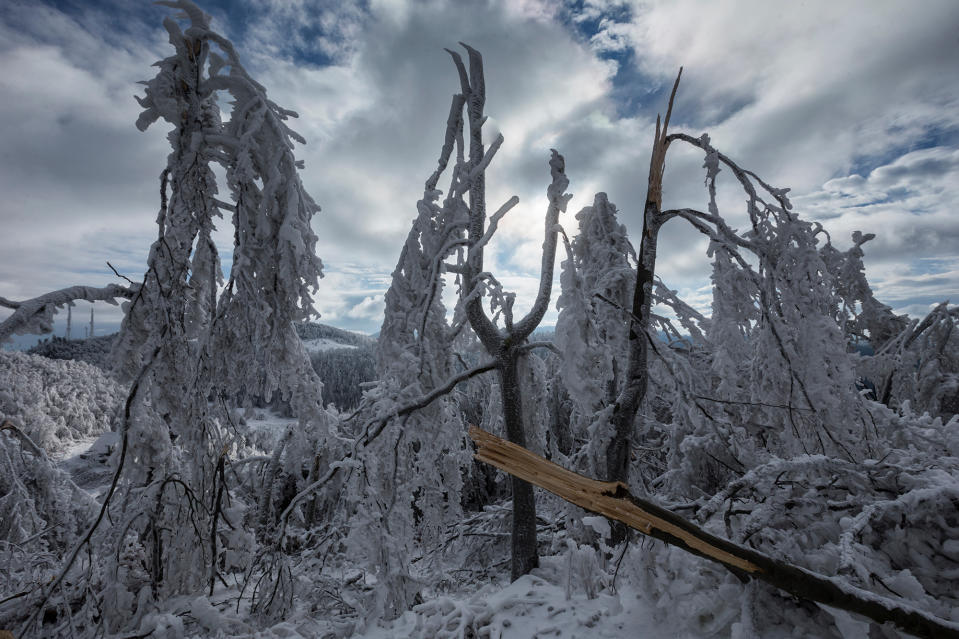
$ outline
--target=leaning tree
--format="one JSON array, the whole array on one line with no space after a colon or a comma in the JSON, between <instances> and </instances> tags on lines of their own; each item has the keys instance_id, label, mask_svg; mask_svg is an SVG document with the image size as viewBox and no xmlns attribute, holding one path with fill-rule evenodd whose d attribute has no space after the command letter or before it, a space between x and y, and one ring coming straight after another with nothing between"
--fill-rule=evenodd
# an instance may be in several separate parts
<instances>
[{"instance_id":1,"label":"leaning tree","mask_svg":"<svg viewBox=\"0 0 959 639\"><path fill-rule=\"evenodd\" d=\"M119 376L131 384L121 423L116 470L97 517L49 586L44 588L20 632L27 632L58 590L57 606L76 606L76 568L82 547L101 544L104 555L102 598L84 598L84 605L111 633L136 626L151 607L146 603L215 586L223 570L256 569L258 540L270 539L277 520L283 462L298 467L286 476L300 477L301 456L284 450L321 449L331 426L320 400L321 387L292 323L313 315L311 295L323 274L310 221L319 209L307 193L296 171L303 166L293 155L294 142L304 142L285 122L296 114L275 104L245 69L231 43L212 29L209 16L187 0L158 3L181 11L187 29L171 16L163 21L175 53L156 64L158 70L138 100L143 109L136 125L142 130L161 120L170 125L171 152L161 174L157 240L151 246L143 283L98 290L76 287L19 304L3 330L21 318L44 327L55 307L76 299L127 298L124 321L113 352ZM258 495L236 491L240 473L226 470L241 438L232 411L237 401L269 400L277 392L290 401L300 421L283 435L263 473ZM225 210L234 229L230 275L225 283L213 230ZM277 575L271 597L263 599L265 608L275 608L285 595L289 571L272 562L264 569ZM223 169L230 194L228 201L217 198L216 165ZM244 518L257 524L255 536L238 526ZM229 96L232 109L224 118L219 106Z\"/></svg>"}]
</instances>

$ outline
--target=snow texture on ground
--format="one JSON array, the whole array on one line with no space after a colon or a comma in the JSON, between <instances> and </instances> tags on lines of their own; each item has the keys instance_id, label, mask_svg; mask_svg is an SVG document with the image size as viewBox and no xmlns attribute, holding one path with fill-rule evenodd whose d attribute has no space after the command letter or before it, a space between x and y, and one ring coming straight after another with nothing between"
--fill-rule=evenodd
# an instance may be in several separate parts
<instances>
[{"instance_id":1,"label":"snow texture on ground","mask_svg":"<svg viewBox=\"0 0 959 639\"><path fill-rule=\"evenodd\" d=\"M505 587L488 586L469 598L438 597L415 608L390 624L372 628L355 636L370 639L429 637L476 637L485 639L586 638L592 639L633 637L639 639L683 638L671 629L663 627L654 621L650 606L634 591L624 590L616 594L603 593L591 599L583 593L573 593L568 598L565 586L532 574L523 577Z\"/></svg>"}]
</instances>

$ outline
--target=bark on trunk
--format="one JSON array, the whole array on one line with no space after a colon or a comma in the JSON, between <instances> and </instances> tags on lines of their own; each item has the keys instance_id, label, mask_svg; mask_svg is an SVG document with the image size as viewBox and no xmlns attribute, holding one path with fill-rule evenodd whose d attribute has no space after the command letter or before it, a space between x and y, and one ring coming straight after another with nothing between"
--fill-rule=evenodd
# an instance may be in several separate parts
<instances>
[{"instance_id":1,"label":"bark on trunk","mask_svg":"<svg viewBox=\"0 0 959 639\"><path fill-rule=\"evenodd\" d=\"M643 227L639 250L633 301L628 327L628 358L626 375L611 417L614 435L607 447L607 479L627 483L634 422L647 392L648 382L648 335L657 250L658 232L665 220L662 214L662 187L668 141L667 133L674 101L682 72L681 67L670 94L665 119L657 121L650 161L646 198L643 214ZM626 532L622 526L613 526L613 541L622 541Z\"/></svg>"},{"instance_id":2,"label":"bark on trunk","mask_svg":"<svg viewBox=\"0 0 959 639\"><path fill-rule=\"evenodd\" d=\"M614 436L607 448L607 480L627 483L634 421L645 397L648 386L648 353L647 332L649 324L659 225L659 205L654 202L647 202L644 229L639 255L632 311L629 327L627 372L623 387L611 417L611 422L614 428Z\"/></svg>"},{"instance_id":3,"label":"bark on trunk","mask_svg":"<svg viewBox=\"0 0 959 639\"><path fill-rule=\"evenodd\" d=\"M514 581L538 566L535 501L531 484L513 475L511 476L513 520L511 531L511 577ZM514 352L508 356L499 369L503 412L506 431L509 441L525 449L525 431L522 418L522 392L518 370L518 355Z\"/></svg>"}]
</instances>

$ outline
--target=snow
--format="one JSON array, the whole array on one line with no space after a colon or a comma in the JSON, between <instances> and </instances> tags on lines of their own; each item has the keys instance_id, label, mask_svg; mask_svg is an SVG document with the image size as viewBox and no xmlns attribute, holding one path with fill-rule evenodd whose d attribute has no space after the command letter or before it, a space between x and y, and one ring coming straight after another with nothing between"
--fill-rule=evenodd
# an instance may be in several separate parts
<instances>
[{"instance_id":1,"label":"snow","mask_svg":"<svg viewBox=\"0 0 959 639\"><path fill-rule=\"evenodd\" d=\"M317 338L315 339L303 340L303 344L309 353L315 353L338 349L355 349L357 346L340 342L329 338Z\"/></svg>"},{"instance_id":2,"label":"snow","mask_svg":"<svg viewBox=\"0 0 959 639\"><path fill-rule=\"evenodd\" d=\"M676 213L710 235L715 298L708 320L657 280L654 301L673 310L679 329L654 315L638 373L623 356L628 346L622 309L633 296L633 252L611 204L601 194L577 216L581 226L564 263L555 353L527 357L521 344L546 310L559 214L568 201L564 159L553 151L541 292L528 318L512 324L513 295L482 268L482 248L514 199L493 215L469 247L464 241L470 208L484 193L479 177L502 141L456 160L442 207L436 187L464 123L451 117L439 169L429 180L386 298L379 343L321 325L292 323L308 317L321 269L309 220L318 209L303 189L291 149L300 138L282 123L293 114L272 103L198 7L172 0L194 23L185 34L172 17L165 24L178 53L162 61L142 100L141 128L162 117L175 125L151 274L128 310L114 356L133 392L91 364L0 351L0 624L54 636L443 638L624 637L878 636L879 629L841 611L803 604L755 580L744 586L730 573L674 546L645 540L609 549L610 523L540 492L525 510L540 567L509 584L511 509L509 479L475 462L464 429L470 422L501 431L505 415L516 417L528 447L593 476L605 474L615 396L625 389L624 372L650 387L630 457L630 479L645 495L718 535L823 575L857 598L959 621L959 524L958 311L941 305L922 321L908 322L874 300L862 273L862 233L845 254L823 245L819 230L792 213L783 191L756 182L700 138L673 136L704 150L710 214ZM238 237L257 238L237 245L226 290L212 238L216 178L211 163L224 163ZM57 304L103 295L126 297L134 289L72 287L19 305L30 322L0 326L0 335L47 327ZM744 184L751 231L730 229L715 203L719 164ZM444 272L460 275L460 303L450 318L443 304ZM850 355L847 345L867 334L889 339L874 355ZM889 381L883 404L856 391L856 377ZM481 82L467 112L472 128L482 127ZM44 350L77 356L95 345L56 342ZM215 93L234 97L228 120L221 120ZM497 359L503 377L480 376L487 355ZM654 336L665 329L683 348L663 348ZM375 355L379 364L375 384L360 368ZM652 270L656 246L647 244L642 265ZM470 49L470 77L478 82L479 57Z\"/></svg>"},{"instance_id":3,"label":"snow","mask_svg":"<svg viewBox=\"0 0 959 639\"><path fill-rule=\"evenodd\" d=\"M294 418L284 417L269 409L252 409L244 416L246 437L249 444L260 450L268 451L274 449L277 443L287 429L297 424L298 420Z\"/></svg>"},{"instance_id":4,"label":"snow","mask_svg":"<svg viewBox=\"0 0 959 639\"><path fill-rule=\"evenodd\" d=\"M105 491L112 477L113 469L110 463L110 454L120 440L118 432L108 431L97 437L87 437L74 442L64 449L52 454L51 458L60 470L67 472L75 484L93 497L97 497Z\"/></svg>"},{"instance_id":5,"label":"snow","mask_svg":"<svg viewBox=\"0 0 959 639\"><path fill-rule=\"evenodd\" d=\"M580 592L567 599L563 578L562 558L543 558L544 567L504 587L487 586L472 596L461 599L440 597L416 607L393 622L372 628L354 637L365 639L379 639L415 637L479 637L493 639L527 639L553 637L579 638L586 637L593 639L631 637L637 639L684 639L687 635L676 633L675 629L654 621L652 607L632 588L624 588L616 594L604 593L592 599Z\"/></svg>"},{"instance_id":6,"label":"snow","mask_svg":"<svg viewBox=\"0 0 959 639\"><path fill-rule=\"evenodd\" d=\"M50 453L50 458L58 464L62 466L78 458L89 450L94 443L101 437L95 436L91 436L75 440L58 450ZM115 435L114 432L109 434Z\"/></svg>"}]
</instances>

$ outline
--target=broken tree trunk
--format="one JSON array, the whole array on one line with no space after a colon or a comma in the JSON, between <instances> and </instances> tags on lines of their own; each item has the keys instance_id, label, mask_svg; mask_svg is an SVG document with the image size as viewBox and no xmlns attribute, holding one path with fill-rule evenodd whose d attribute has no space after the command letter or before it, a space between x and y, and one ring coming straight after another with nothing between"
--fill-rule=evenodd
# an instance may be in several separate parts
<instances>
[{"instance_id":1,"label":"broken tree trunk","mask_svg":"<svg viewBox=\"0 0 959 639\"><path fill-rule=\"evenodd\" d=\"M766 582L796 597L862 615L880 624L889 622L906 632L925 638L959 638L959 625L939 618L907 604L886 598L842 582L772 558L754 550L712 535L672 512L653 503L633 496L623 483L598 481L565 469L523 448L493 435L475 426L470 426L469 433L477 447L476 459L490 464L508 473L547 490L576 505L625 524L645 534L704 558L720 563L742 579L755 578Z\"/></svg>"}]
</instances>

